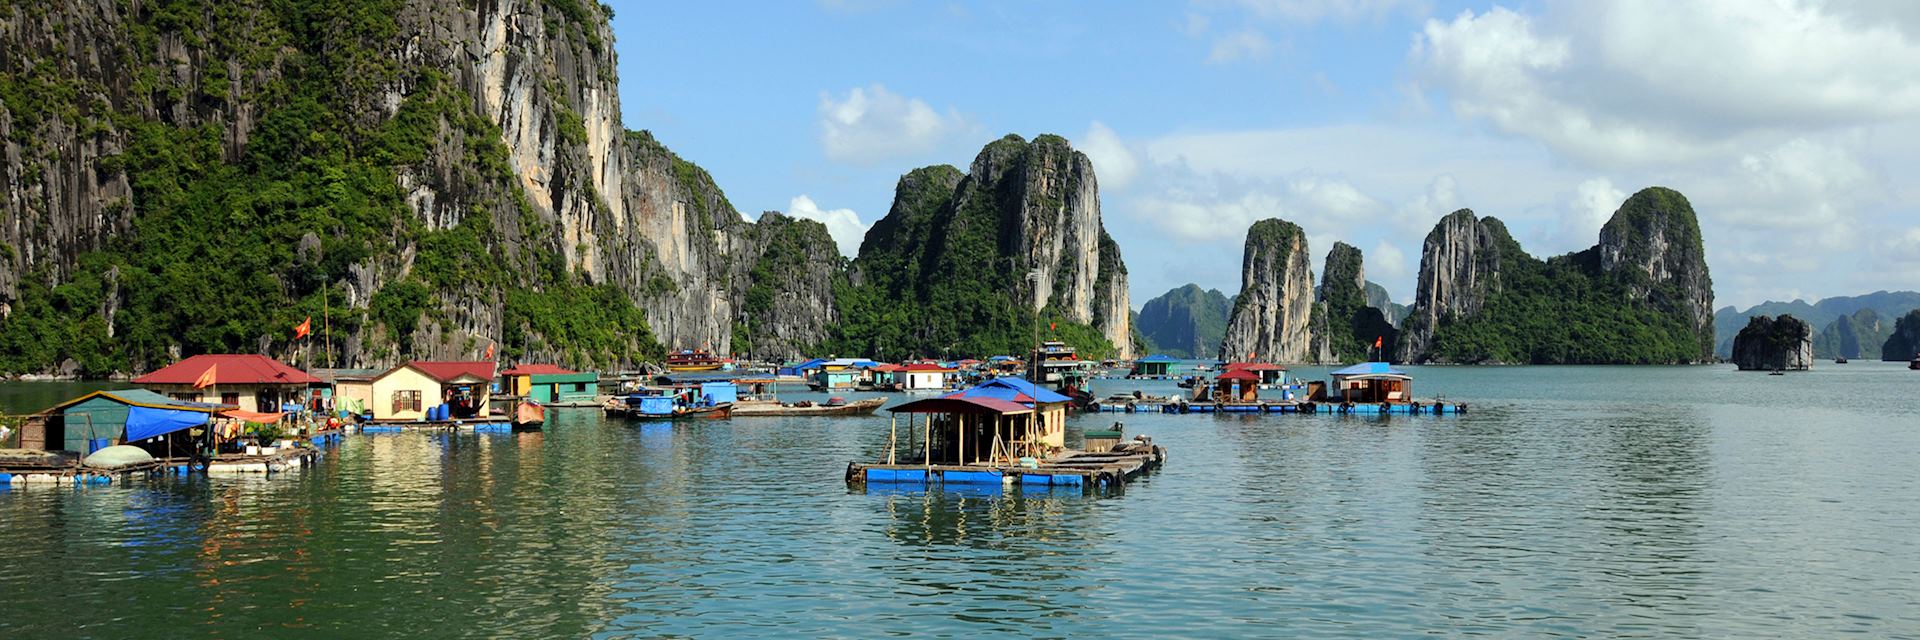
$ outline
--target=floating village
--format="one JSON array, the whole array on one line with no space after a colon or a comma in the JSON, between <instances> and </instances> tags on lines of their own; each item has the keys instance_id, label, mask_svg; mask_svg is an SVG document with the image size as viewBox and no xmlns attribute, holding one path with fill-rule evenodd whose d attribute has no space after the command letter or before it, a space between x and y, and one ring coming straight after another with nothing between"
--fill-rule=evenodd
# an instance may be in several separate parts
<instances>
[{"instance_id":1,"label":"floating village","mask_svg":"<svg viewBox=\"0 0 1920 640\"><path fill-rule=\"evenodd\" d=\"M887 363L857 358L822 358L782 364L739 361L702 350L681 350L640 371L580 372L550 364L518 363L503 369L494 361L410 361L388 369L300 369L263 354L198 354L130 380L126 388L92 391L20 418L9 449L0 449L0 487L106 484L159 475L277 474L310 464L344 437L423 430L506 433L544 429L548 411L598 411L614 422L685 422L807 416L868 420L885 433L884 450L871 459L848 461L844 479L848 485L996 485L1114 489L1167 461L1167 451L1145 434L1127 434L1123 423L1083 431L1079 449L1068 448L1066 421L1073 413L1323 413L1442 415L1466 411L1465 405L1415 398L1410 375L1378 361L1332 370L1329 381L1291 379L1285 366L1259 362L1192 362L1156 355L1130 361L1084 360L1063 342L1048 341L1021 357ZM1097 398L1088 391L1091 379L1175 381L1180 392L1159 397L1138 391ZM782 400L781 387L829 393L827 400ZM835 394L869 395L853 401Z\"/></svg>"}]
</instances>

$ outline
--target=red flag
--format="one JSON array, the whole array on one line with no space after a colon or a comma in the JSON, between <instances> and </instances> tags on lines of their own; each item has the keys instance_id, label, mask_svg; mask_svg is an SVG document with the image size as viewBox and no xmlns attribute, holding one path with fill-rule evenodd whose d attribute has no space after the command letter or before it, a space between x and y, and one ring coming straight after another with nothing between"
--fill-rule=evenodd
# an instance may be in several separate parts
<instances>
[{"instance_id":1,"label":"red flag","mask_svg":"<svg viewBox=\"0 0 1920 640\"><path fill-rule=\"evenodd\" d=\"M1382 348L1383 344L1383 336L1377 336L1375 341L1374 348Z\"/></svg>"},{"instance_id":2,"label":"red flag","mask_svg":"<svg viewBox=\"0 0 1920 640\"><path fill-rule=\"evenodd\" d=\"M300 339L311 335L311 317L309 316L302 322L294 327L294 339Z\"/></svg>"},{"instance_id":3,"label":"red flag","mask_svg":"<svg viewBox=\"0 0 1920 640\"><path fill-rule=\"evenodd\" d=\"M1057 322L1050 322L1049 326L1050 330L1056 330L1057 328Z\"/></svg>"},{"instance_id":4,"label":"red flag","mask_svg":"<svg viewBox=\"0 0 1920 640\"><path fill-rule=\"evenodd\" d=\"M488 347L485 352L484 359L491 359L494 357L495 349L495 344L490 342Z\"/></svg>"},{"instance_id":5,"label":"red flag","mask_svg":"<svg viewBox=\"0 0 1920 640\"><path fill-rule=\"evenodd\" d=\"M198 390L215 384L217 364L208 367L196 380L191 387Z\"/></svg>"}]
</instances>

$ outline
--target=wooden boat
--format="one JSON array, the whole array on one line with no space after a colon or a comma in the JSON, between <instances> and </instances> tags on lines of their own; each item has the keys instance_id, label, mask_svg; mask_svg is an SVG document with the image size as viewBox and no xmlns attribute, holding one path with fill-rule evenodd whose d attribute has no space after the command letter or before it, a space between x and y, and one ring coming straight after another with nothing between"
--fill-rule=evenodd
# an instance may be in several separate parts
<instances>
[{"instance_id":1,"label":"wooden boat","mask_svg":"<svg viewBox=\"0 0 1920 640\"><path fill-rule=\"evenodd\" d=\"M1836 364L1848 364L1849 360L1844 357L1836 357L1833 362Z\"/></svg>"},{"instance_id":2,"label":"wooden boat","mask_svg":"<svg viewBox=\"0 0 1920 640\"><path fill-rule=\"evenodd\" d=\"M1909 364L1909 370L1920 370L1920 355L1917 355Z\"/></svg>"},{"instance_id":3,"label":"wooden boat","mask_svg":"<svg viewBox=\"0 0 1920 640\"><path fill-rule=\"evenodd\" d=\"M733 407L733 415L742 417L791 416L862 416L871 415L887 401L886 396L842 404L786 403L769 401L761 402L745 402L737 404Z\"/></svg>"},{"instance_id":4,"label":"wooden boat","mask_svg":"<svg viewBox=\"0 0 1920 640\"><path fill-rule=\"evenodd\" d=\"M691 349L679 351L668 356L664 364L669 371L676 372L692 372L715 371L720 370L731 364L730 360L717 356L705 350Z\"/></svg>"},{"instance_id":5,"label":"wooden boat","mask_svg":"<svg viewBox=\"0 0 1920 640\"><path fill-rule=\"evenodd\" d=\"M724 419L732 417L733 402L724 402L708 405L682 403L678 397L654 391L645 391L629 395L624 399L610 399L603 409L609 417L622 417L632 420Z\"/></svg>"},{"instance_id":6,"label":"wooden boat","mask_svg":"<svg viewBox=\"0 0 1920 640\"><path fill-rule=\"evenodd\" d=\"M511 422L511 428L515 430L538 430L543 427L545 418L546 408L538 403L530 400L520 402L515 409L515 413Z\"/></svg>"}]
</instances>

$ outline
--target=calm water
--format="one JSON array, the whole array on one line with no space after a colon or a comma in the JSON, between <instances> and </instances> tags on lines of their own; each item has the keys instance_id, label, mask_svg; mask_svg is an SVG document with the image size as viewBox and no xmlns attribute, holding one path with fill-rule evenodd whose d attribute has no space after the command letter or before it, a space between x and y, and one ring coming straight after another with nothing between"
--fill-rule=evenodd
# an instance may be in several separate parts
<instances>
[{"instance_id":1,"label":"calm water","mask_svg":"<svg viewBox=\"0 0 1920 640\"><path fill-rule=\"evenodd\" d=\"M101 488L0 490L0 637L783 637L895 635L1037 637L1407 636L1431 630L1504 636L1920 637L1920 377L1893 364L1859 363L1777 378L1721 368L1416 368L1416 392L1474 402L1473 414L1441 417L1095 415L1075 418L1068 435L1117 420L1171 448L1169 465L1116 496L847 490L841 479L847 460L874 456L885 439L885 419L754 419L684 426L607 424L592 410L555 410L546 433L511 435L372 435L351 437L316 467L272 479L169 480ZM16 403L47 388L0 386L0 402ZM1110 380L1102 393L1140 384Z\"/></svg>"}]
</instances>

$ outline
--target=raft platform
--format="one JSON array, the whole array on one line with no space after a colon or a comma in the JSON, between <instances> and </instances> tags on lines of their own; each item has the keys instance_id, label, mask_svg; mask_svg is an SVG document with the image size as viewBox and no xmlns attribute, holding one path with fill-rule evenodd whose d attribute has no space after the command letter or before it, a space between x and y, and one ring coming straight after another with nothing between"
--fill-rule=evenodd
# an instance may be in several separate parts
<instances>
[{"instance_id":1,"label":"raft platform","mask_svg":"<svg viewBox=\"0 0 1920 640\"><path fill-rule=\"evenodd\" d=\"M1444 415L1465 413L1468 407L1463 403L1440 403L1350 404L1324 404L1308 402L1261 402L1257 403L1201 403L1165 404L1131 410L1125 408L1101 406L1101 412L1128 411L1158 412L1172 414L1209 413L1272 413L1386 415Z\"/></svg>"},{"instance_id":2,"label":"raft platform","mask_svg":"<svg viewBox=\"0 0 1920 640\"><path fill-rule=\"evenodd\" d=\"M498 433L505 434L514 432L510 421L503 417L498 418L433 421L410 421L402 420L365 422L356 427L358 432L364 434L380 434L401 433L411 431L472 431L482 433Z\"/></svg>"},{"instance_id":3,"label":"raft platform","mask_svg":"<svg viewBox=\"0 0 1920 640\"><path fill-rule=\"evenodd\" d=\"M1053 487L1077 487L1087 491L1120 489L1130 479L1160 466L1166 459L1165 447L1137 442L1121 445L1102 453L1072 452L1062 457L1039 462L1035 467L1015 465L950 465L849 463L846 473L846 482L853 487L872 485L914 485L931 487L942 485Z\"/></svg>"}]
</instances>

